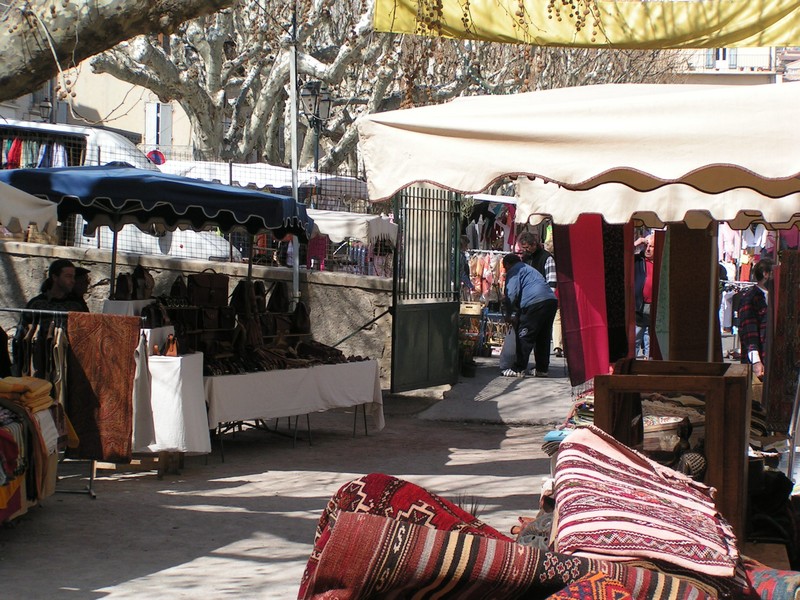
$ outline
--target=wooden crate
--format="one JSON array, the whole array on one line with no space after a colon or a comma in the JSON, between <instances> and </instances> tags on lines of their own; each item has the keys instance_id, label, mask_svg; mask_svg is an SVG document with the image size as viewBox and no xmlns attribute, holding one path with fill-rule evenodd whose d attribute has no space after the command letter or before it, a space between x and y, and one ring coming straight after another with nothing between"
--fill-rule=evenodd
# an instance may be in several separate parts
<instances>
[{"instance_id":1,"label":"wooden crate","mask_svg":"<svg viewBox=\"0 0 800 600\"><path fill-rule=\"evenodd\" d=\"M595 391L594 410L594 424L630 448L641 444L640 431L632 425L641 420L641 402L637 400L640 393L668 392L701 393L705 398L705 453L707 461L705 483L717 489L716 506L733 528L739 540L745 540L746 526L748 467L748 449L751 409L751 397L748 366L739 364L669 361L633 361L628 373L596 376L594 380Z\"/></svg>"}]
</instances>

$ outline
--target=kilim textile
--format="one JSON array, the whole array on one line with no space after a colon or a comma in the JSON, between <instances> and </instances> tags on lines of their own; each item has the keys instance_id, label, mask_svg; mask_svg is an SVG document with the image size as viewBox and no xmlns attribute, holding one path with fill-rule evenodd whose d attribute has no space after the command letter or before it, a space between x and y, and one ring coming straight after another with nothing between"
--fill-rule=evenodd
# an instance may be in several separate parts
<instances>
[{"instance_id":1,"label":"kilim textile","mask_svg":"<svg viewBox=\"0 0 800 600\"><path fill-rule=\"evenodd\" d=\"M558 552L605 558L640 558L658 561L688 569L696 573L719 577L733 577L739 560L735 537L730 527L718 513L712 499L712 488L654 462L618 442L597 428L589 427L576 430L560 446L555 473L555 493L558 522L554 546Z\"/></svg>"},{"instance_id":2,"label":"kilim textile","mask_svg":"<svg viewBox=\"0 0 800 600\"><path fill-rule=\"evenodd\" d=\"M610 362L605 279L604 250L602 235L602 218L598 215L582 215L573 225L554 225L553 238L555 253L564 345L571 385L577 387L599 374L607 374Z\"/></svg>"},{"instance_id":3,"label":"kilim textile","mask_svg":"<svg viewBox=\"0 0 800 600\"><path fill-rule=\"evenodd\" d=\"M345 599L424 598L487 599L544 598L589 575L600 572L617 581L637 600L672 600L705 599L711 597L685 581L657 572L610 562L541 551L506 540L484 537L457 531L440 531L401 520L361 513L341 512L332 521L332 533L320 558L318 567L301 598L319 600Z\"/></svg>"},{"instance_id":4,"label":"kilim textile","mask_svg":"<svg viewBox=\"0 0 800 600\"><path fill-rule=\"evenodd\" d=\"M392 518L443 531L460 531L482 536L510 541L511 539L485 524L456 505L417 485L388 475L375 473L363 476L344 484L329 501L321 516L316 530L314 546L303 577L299 597L303 597L306 584L314 574L319 558L330 536L330 518L340 511L368 513Z\"/></svg>"},{"instance_id":5,"label":"kilim textile","mask_svg":"<svg viewBox=\"0 0 800 600\"><path fill-rule=\"evenodd\" d=\"M548 597L548 600L629 600L633 597L624 587L620 582L610 578L603 573L594 573L570 584L558 592Z\"/></svg>"},{"instance_id":6,"label":"kilim textile","mask_svg":"<svg viewBox=\"0 0 800 600\"><path fill-rule=\"evenodd\" d=\"M70 342L70 352L68 360L68 416L79 438L79 447L68 455L73 458L91 459L115 462L130 462L132 449L132 393L135 370L135 356L140 330L140 318L126 316L70 312L68 316L68 335Z\"/></svg>"},{"instance_id":7,"label":"kilim textile","mask_svg":"<svg viewBox=\"0 0 800 600\"><path fill-rule=\"evenodd\" d=\"M800 573L791 571L775 570L750 559L745 559L748 577L762 600L800 600Z\"/></svg>"}]
</instances>

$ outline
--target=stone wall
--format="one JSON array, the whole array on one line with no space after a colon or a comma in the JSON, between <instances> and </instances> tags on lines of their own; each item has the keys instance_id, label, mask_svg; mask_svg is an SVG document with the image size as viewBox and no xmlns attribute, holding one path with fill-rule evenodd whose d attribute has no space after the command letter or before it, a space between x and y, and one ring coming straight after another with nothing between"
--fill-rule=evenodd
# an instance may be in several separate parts
<instances>
[{"instance_id":1,"label":"stone wall","mask_svg":"<svg viewBox=\"0 0 800 600\"><path fill-rule=\"evenodd\" d=\"M313 338L328 345L336 344L385 311L392 305L391 279L300 269L300 295L310 310ZM87 299L91 312L100 312L110 289L111 251L5 241L0 241L0 308L23 308L27 301L38 293L50 263L57 258L66 258L81 266L91 270L91 285ZM116 272L131 272L138 263L149 270L155 279L154 296L167 295L176 275L196 273L209 268L231 276L230 292L239 280L247 277L248 265L240 263L227 263L132 255L118 252ZM344 353L366 356L379 360L383 389L389 388L391 351L391 316L387 314L365 329L356 333L338 346ZM252 278L265 280L268 289L272 281L285 280L291 292L292 269L283 267L268 267L253 265ZM10 334L19 318L15 313L0 312L0 327Z\"/></svg>"}]
</instances>

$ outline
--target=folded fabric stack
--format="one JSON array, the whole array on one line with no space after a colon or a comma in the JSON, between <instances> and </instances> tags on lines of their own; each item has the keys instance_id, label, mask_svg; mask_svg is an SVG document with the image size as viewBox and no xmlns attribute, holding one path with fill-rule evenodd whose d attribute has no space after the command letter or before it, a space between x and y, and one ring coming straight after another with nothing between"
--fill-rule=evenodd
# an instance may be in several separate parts
<instances>
[{"instance_id":1,"label":"folded fabric stack","mask_svg":"<svg viewBox=\"0 0 800 600\"><path fill-rule=\"evenodd\" d=\"M36 413L50 408L53 404L53 400L50 394L52 389L52 383L41 378L27 377L7 377L0 380L0 398L5 398L13 401L25 407L33 413Z\"/></svg>"}]
</instances>

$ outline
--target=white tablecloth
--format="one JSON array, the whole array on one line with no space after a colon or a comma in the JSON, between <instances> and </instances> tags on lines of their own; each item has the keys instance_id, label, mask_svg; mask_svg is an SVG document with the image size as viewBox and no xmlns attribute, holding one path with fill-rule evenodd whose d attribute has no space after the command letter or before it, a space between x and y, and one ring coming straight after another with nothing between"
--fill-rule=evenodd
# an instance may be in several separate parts
<instances>
[{"instance_id":1,"label":"white tablecloth","mask_svg":"<svg viewBox=\"0 0 800 600\"><path fill-rule=\"evenodd\" d=\"M156 443L149 446L151 452L174 451L192 453L209 453L211 449L208 423L203 386L203 353L196 353L177 357L150 356L148 360L151 377L151 402L156 439Z\"/></svg>"},{"instance_id":2,"label":"white tablecloth","mask_svg":"<svg viewBox=\"0 0 800 600\"><path fill-rule=\"evenodd\" d=\"M102 313L107 314L114 314L130 316L140 316L142 308L154 302L156 300L152 299L141 300L121 301L106 299L103 304Z\"/></svg>"},{"instance_id":3,"label":"white tablecloth","mask_svg":"<svg viewBox=\"0 0 800 600\"><path fill-rule=\"evenodd\" d=\"M269 419L301 415L333 408L366 405L366 412L372 416L375 428L380 431L385 425L377 360L330 365L320 365L304 369L292 369L233 375L214 376L204 378L205 395L208 406L208 427L214 430L220 423L258 419Z\"/></svg>"}]
</instances>

